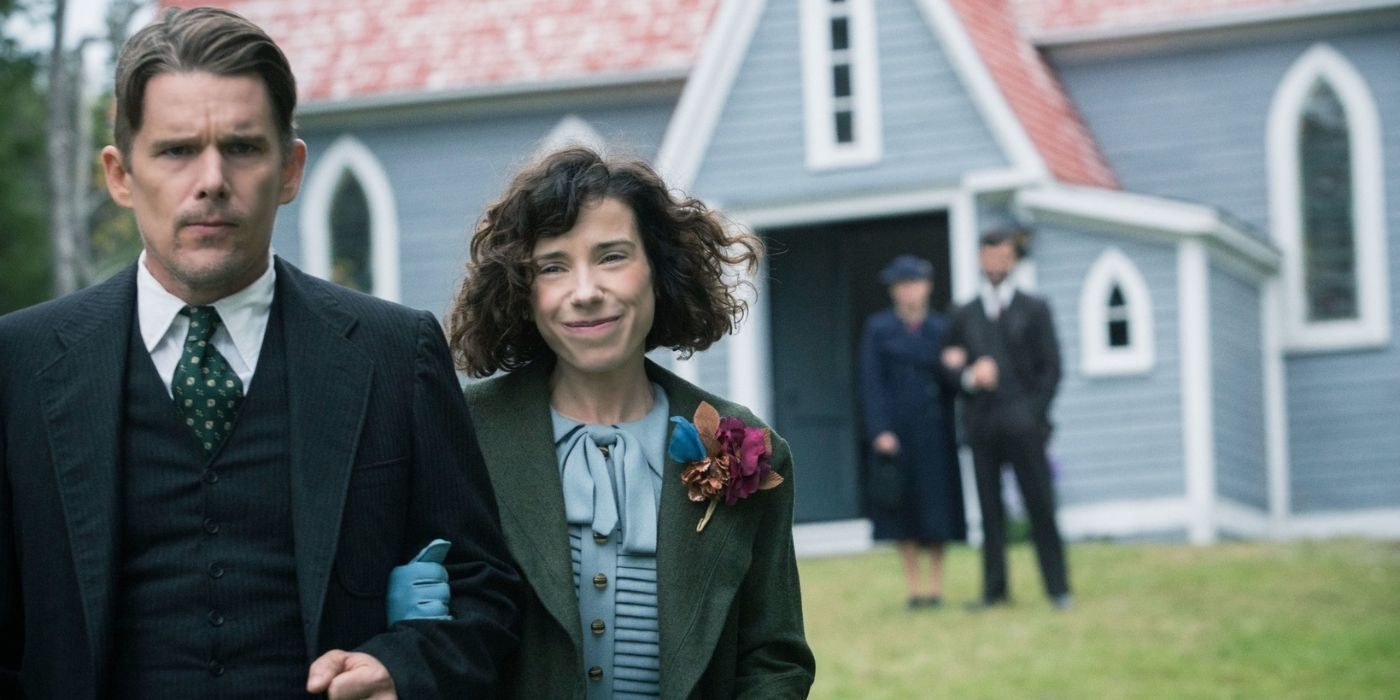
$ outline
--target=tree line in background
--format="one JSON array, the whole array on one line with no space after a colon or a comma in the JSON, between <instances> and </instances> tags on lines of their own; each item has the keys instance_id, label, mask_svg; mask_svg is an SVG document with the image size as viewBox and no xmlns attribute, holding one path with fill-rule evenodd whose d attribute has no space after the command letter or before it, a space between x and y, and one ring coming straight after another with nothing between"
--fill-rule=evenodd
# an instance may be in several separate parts
<instances>
[{"instance_id":1,"label":"tree line in background","mask_svg":"<svg viewBox=\"0 0 1400 700\"><path fill-rule=\"evenodd\" d=\"M103 44L117 48L125 39L132 19L150 0L112 0L107 10L105 35L84 37L72 47L62 41L70 10L65 0L0 0L0 23L18 14L53 26L55 40L47 53L28 52L10 36L0 37L0 315L98 282L130 262L141 245L131 214L113 205L106 195L98 153L110 139L111 78L96 86L84 72L84 55Z\"/></svg>"}]
</instances>

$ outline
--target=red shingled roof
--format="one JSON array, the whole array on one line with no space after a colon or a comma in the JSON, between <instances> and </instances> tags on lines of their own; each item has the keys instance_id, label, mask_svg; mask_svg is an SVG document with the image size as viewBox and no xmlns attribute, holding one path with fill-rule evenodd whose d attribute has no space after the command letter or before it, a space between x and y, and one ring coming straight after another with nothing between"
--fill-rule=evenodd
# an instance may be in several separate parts
<instances>
[{"instance_id":1,"label":"red shingled roof","mask_svg":"<svg viewBox=\"0 0 1400 700\"><path fill-rule=\"evenodd\" d=\"M282 46L298 77L300 97L305 102L334 101L357 97L669 70L686 71L692 64L719 0L163 0L163 6L213 5L233 9L263 27Z\"/></svg>"},{"instance_id":2,"label":"red shingled roof","mask_svg":"<svg viewBox=\"0 0 1400 700\"><path fill-rule=\"evenodd\" d=\"M959 15L968 34L1005 98L1055 179L1066 183L1113 188L1117 187L1116 179L1058 80L1037 50L1021 35L1009 0L951 0L950 4Z\"/></svg>"},{"instance_id":3,"label":"red shingled roof","mask_svg":"<svg viewBox=\"0 0 1400 700\"><path fill-rule=\"evenodd\" d=\"M163 0L165 6L215 5L235 10L266 29L283 48L297 74L302 102L331 102L360 97L424 92L691 68L719 0ZM1113 175L1053 73L1020 32L1010 0L950 0L987 67L1055 179L1068 183L1116 188ZM1017 0L1023 5L1071 6L1097 4L1089 0Z\"/></svg>"},{"instance_id":4,"label":"red shingled roof","mask_svg":"<svg viewBox=\"0 0 1400 700\"><path fill-rule=\"evenodd\" d=\"M1338 6L1338 0L1015 0L1017 13L1028 30L1037 35L1062 31L1111 29L1146 26L1216 16L1264 11L1272 9L1324 8Z\"/></svg>"}]
</instances>

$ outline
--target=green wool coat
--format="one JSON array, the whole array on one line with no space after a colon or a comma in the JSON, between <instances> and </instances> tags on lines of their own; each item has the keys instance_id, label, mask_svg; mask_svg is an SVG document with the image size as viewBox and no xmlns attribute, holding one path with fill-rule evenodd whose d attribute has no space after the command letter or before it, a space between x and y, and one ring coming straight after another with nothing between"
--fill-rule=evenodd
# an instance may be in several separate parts
<instances>
[{"instance_id":1,"label":"green wool coat","mask_svg":"<svg viewBox=\"0 0 1400 700\"><path fill-rule=\"evenodd\" d=\"M814 679L815 662L804 635L798 575L791 536L794 483L789 445L774 433L772 466L786 481L728 507L721 501L703 532L695 532L708 504L690 502L680 478L683 466L667 457L659 512L657 563L661 698L805 698ZM537 362L516 372L470 385L464 390L494 488L507 545L530 587L522 604L521 646L513 674L513 695L520 698L584 698L587 681L581 655L581 631L560 475L552 438L548 380L552 362ZM647 376L667 393L671 415L691 419L700 401L708 401L723 417L736 416L752 427L764 425L745 408L704 391L648 361Z\"/></svg>"}]
</instances>

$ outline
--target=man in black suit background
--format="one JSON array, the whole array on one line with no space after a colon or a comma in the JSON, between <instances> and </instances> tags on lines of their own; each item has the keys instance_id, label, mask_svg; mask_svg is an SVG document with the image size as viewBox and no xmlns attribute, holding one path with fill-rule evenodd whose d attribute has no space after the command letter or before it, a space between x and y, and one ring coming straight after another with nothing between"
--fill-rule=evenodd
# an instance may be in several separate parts
<instances>
[{"instance_id":1,"label":"man in black suit background","mask_svg":"<svg viewBox=\"0 0 1400 700\"><path fill-rule=\"evenodd\" d=\"M493 497L440 328L433 317L315 280L270 253L276 208L296 197L307 149L294 135L295 81L282 53L260 28L225 10L168 10L124 46L117 65L115 144L102 152L109 190L116 203L133 209L145 248L135 265L94 287L0 319L0 696L40 698L289 697L308 692L340 697L486 697L514 647L518 578L503 544ZM390 570L438 535L457 543L448 561L451 619L411 621L386 629L385 591Z\"/></svg>"},{"instance_id":2,"label":"man in black suit background","mask_svg":"<svg viewBox=\"0 0 1400 700\"><path fill-rule=\"evenodd\" d=\"M955 310L943 359L948 368L962 373L965 392L964 419L967 438L971 446L983 528L983 596L975 608L1007 603L1008 597L1005 550L1006 531L1001 478L1003 464L1011 465L1029 516L1032 535L1047 595L1058 609L1072 606L1063 545L1055 517L1055 497L1045 448L1052 429L1048 414L1061 376L1058 343L1049 307L1044 300L1016 289L1011 273L1025 252L1027 234L1018 228L1000 228L984 233L979 242L979 263L983 276L978 298Z\"/></svg>"}]
</instances>

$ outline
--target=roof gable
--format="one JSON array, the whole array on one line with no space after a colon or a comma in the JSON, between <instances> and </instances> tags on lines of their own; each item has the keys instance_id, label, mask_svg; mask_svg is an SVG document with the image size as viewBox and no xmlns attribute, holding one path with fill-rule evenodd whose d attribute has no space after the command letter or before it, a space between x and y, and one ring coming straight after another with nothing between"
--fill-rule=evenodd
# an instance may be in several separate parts
<instances>
[{"instance_id":1,"label":"roof gable","mask_svg":"<svg viewBox=\"0 0 1400 700\"><path fill-rule=\"evenodd\" d=\"M907 0L919 7L920 13L946 53L982 117L1012 163L1031 172L1071 184L1116 188L1117 182L1064 91L1036 50L1022 36L1008 0ZM753 38L756 25L766 3L755 0L728 0L720 11L663 142L658 165L678 186L687 187L696 175Z\"/></svg>"}]
</instances>

